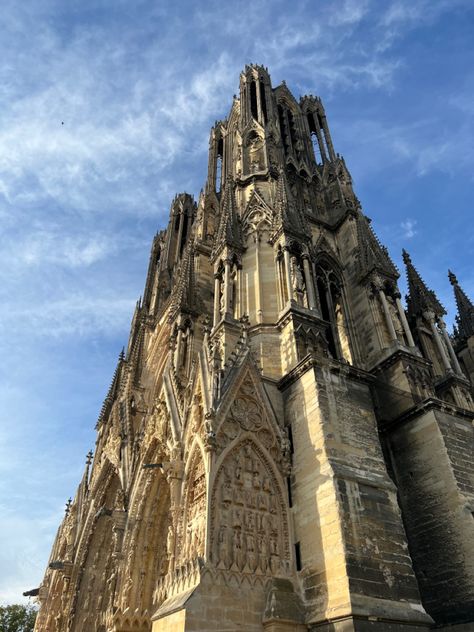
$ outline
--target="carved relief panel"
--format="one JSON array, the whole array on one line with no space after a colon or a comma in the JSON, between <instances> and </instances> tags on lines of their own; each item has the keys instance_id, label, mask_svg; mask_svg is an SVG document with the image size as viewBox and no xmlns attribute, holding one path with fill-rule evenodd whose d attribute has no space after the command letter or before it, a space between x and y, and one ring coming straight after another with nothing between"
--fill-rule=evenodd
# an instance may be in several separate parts
<instances>
[{"instance_id":1,"label":"carved relief panel","mask_svg":"<svg viewBox=\"0 0 474 632\"><path fill-rule=\"evenodd\" d=\"M275 475L266 460L262 450L249 438L237 445L225 458L217 473L211 503L211 559L218 568L246 573L279 576L289 574L290 564L289 540L285 502Z\"/></svg>"}]
</instances>

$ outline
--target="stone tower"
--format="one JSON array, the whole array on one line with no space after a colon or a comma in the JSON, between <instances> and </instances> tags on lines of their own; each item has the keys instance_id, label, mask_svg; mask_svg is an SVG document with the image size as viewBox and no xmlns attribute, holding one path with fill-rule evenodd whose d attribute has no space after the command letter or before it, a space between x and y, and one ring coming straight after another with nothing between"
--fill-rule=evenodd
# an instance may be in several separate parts
<instances>
[{"instance_id":1,"label":"stone tower","mask_svg":"<svg viewBox=\"0 0 474 632\"><path fill-rule=\"evenodd\" d=\"M452 339L443 322L444 309L404 252L409 288L405 312L397 284L399 273L362 212L343 158L335 152L323 104L318 97L306 96L297 101L284 83L273 89L267 68L251 64L240 75L240 96L234 99L228 118L215 124L210 135L208 178L197 202L185 192L171 203L169 224L153 241L143 300L136 305L127 349L122 352L98 421L95 453L88 455L85 472L57 534L39 596L41 605L36 632L165 632L217 631L420 632L426 629L473 630L474 612L474 442L472 384L474 377L474 307L451 274L459 311L457 333Z\"/></svg>"}]
</instances>

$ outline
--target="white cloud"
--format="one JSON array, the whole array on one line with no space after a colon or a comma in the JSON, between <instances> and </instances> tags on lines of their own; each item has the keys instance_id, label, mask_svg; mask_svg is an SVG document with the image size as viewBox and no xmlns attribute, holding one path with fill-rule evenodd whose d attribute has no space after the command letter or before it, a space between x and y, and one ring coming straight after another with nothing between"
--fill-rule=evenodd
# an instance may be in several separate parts
<instances>
[{"instance_id":1,"label":"white cloud","mask_svg":"<svg viewBox=\"0 0 474 632\"><path fill-rule=\"evenodd\" d=\"M413 238L417 233L416 227L417 221L413 219L407 219L402 221L400 225L403 231L403 237L407 239Z\"/></svg>"},{"instance_id":2,"label":"white cloud","mask_svg":"<svg viewBox=\"0 0 474 632\"><path fill-rule=\"evenodd\" d=\"M369 9L369 0L345 0L340 7L336 5L333 9L333 13L330 17L329 24L336 25L342 25L355 24L361 21L366 16Z\"/></svg>"}]
</instances>

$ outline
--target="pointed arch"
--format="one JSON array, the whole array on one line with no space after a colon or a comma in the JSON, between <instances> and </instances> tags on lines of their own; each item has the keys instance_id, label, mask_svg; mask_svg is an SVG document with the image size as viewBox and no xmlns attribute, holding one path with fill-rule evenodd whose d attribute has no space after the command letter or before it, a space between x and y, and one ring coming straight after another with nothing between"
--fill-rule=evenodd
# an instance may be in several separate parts
<instances>
[{"instance_id":1,"label":"pointed arch","mask_svg":"<svg viewBox=\"0 0 474 632\"><path fill-rule=\"evenodd\" d=\"M347 306L342 272L335 259L329 253L325 252L318 256L315 263L316 285L322 317L327 323L326 336L329 352L334 358L342 360L352 364L353 355L349 329Z\"/></svg>"}]
</instances>

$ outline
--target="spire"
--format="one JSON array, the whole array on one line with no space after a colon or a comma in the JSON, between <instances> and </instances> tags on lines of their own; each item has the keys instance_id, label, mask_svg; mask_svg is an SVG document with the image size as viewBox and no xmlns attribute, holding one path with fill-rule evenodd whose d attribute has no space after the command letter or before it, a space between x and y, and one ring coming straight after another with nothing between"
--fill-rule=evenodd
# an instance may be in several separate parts
<instances>
[{"instance_id":1,"label":"spire","mask_svg":"<svg viewBox=\"0 0 474 632\"><path fill-rule=\"evenodd\" d=\"M399 272L390 257L386 248L379 241L370 224L370 219L360 212L357 217L358 256L360 272L363 278L373 271L377 272L396 280L399 276Z\"/></svg>"},{"instance_id":2,"label":"spire","mask_svg":"<svg viewBox=\"0 0 474 632\"><path fill-rule=\"evenodd\" d=\"M409 316L416 316L421 314L425 311L432 311L437 316L441 316L445 314L445 310L438 300L434 292L428 288L413 265L409 254L403 249L403 260L406 266L408 287L409 293L407 296L407 307Z\"/></svg>"},{"instance_id":3,"label":"spire","mask_svg":"<svg viewBox=\"0 0 474 632\"><path fill-rule=\"evenodd\" d=\"M456 277L451 271L448 271L448 275L451 285L453 286L458 313L456 317L458 338L460 340L464 340L474 335L474 305L465 293L460 286Z\"/></svg>"},{"instance_id":4,"label":"spire","mask_svg":"<svg viewBox=\"0 0 474 632\"><path fill-rule=\"evenodd\" d=\"M168 317L169 322L173 321L180 310L191 312L195 311L196 305L194 262L194 245L191 238L186 247L182 260L178 274L178 278L174 289Z\"/></svg>"},{"instance_id":5,"label":"spire","mask_svg":"<svg viewBox=\"0 0 474 632\"><path fill-rule=\"evenodd\" d=\"M243 249L241 229L235 206L234 185L231 176L228 175L224 192L223 209L221 215L213 252L214 257L225 245L241 250Z\"/></svg>"}]
</instances>

